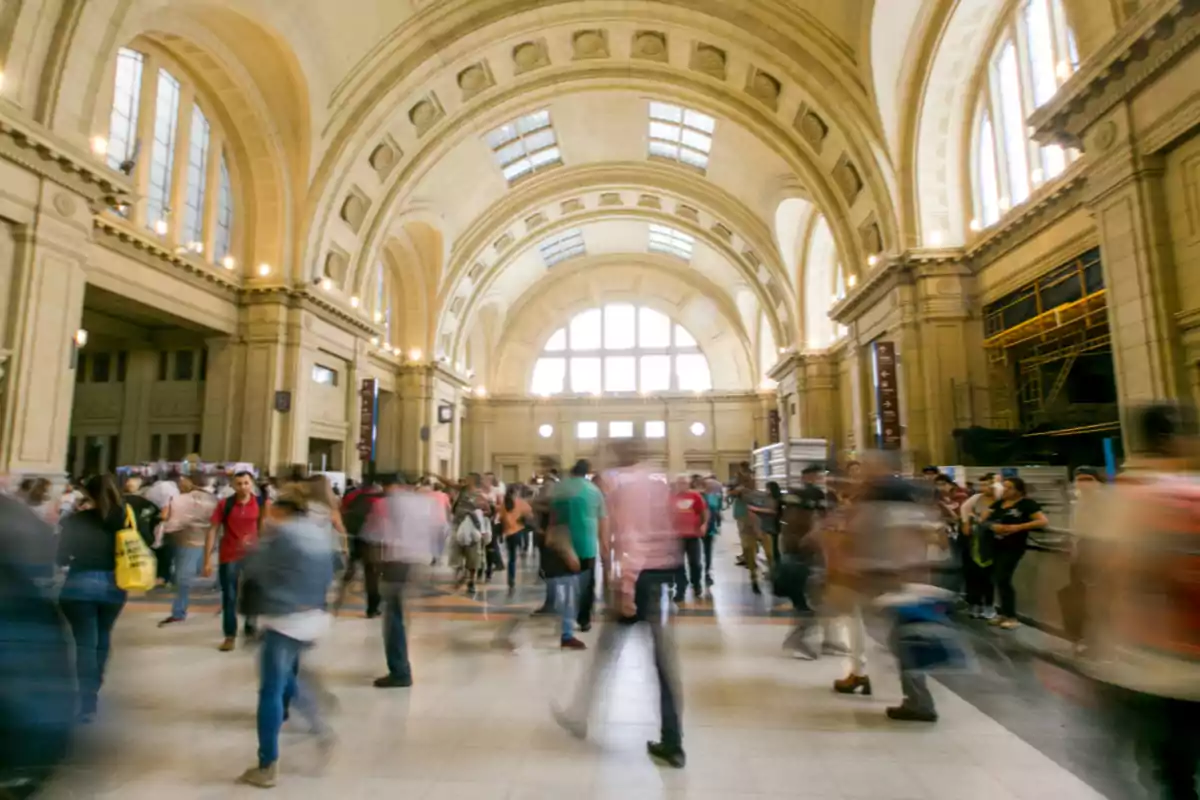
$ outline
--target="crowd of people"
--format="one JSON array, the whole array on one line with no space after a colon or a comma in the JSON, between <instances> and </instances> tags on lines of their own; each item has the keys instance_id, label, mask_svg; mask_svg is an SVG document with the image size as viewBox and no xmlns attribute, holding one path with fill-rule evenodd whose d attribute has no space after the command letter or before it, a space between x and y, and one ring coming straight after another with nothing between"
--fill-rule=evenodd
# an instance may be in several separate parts
<instances>
[{"instance_id":1,"label":"crowd of people","mask_svg":"<svg viewBox=\"0 0 1200 800\"><path fill-rule=\"evenodd\" d=\"M127 599L114 576L114 538L133 525L158 555L160 583L175 590L171 610L160 628L187 621L193 581L216 574L221 600L221 652L236 650L239 635L259 648L258 756L240 779L259 788L276 785L280 727L293 708L306 719L323 756L332 752L336 739L322 712L322 691L302 662L327 632L362 574L366 617L382 617L380 690L413 687L405 608L412 587L443 561L454 570L453 586L471 593L504 575L510 593L536 573L547 594L534 614L554 617L563 651L588 650L579 634L601 625L592 656L570 704L551 709L562 728L582 739L605 674L638 624L649 629L659 693L660 738L647 744L651 758L676 768L686 765L678 673L670 626L672 605L712 598L714 543L727 510L735 523L750 590L790 601L797 621L783 643L796 658L846 657L849 670L831 686L837 694L872 694L866 630L886 623L886 642L897 661L903 700L885 711L895 721L931 723L939 716L926 676L970 660L961 616L1010 632L1020 627L1014 577L1033 532L1049 527L1047 516L1018 474L985 475L976 485L960 485L934 467L904 479L890 453L868 453L835 473L814 463L790 487L758 483L745 462L727 487L709 475L666 479L643 460L638 441L617 441L604 468L580 459L563 476L549 459L528 484L505 485L489 473L453 481L443 477L377 476L338 495L322 475L293 474L267 483L241 472L214 485L209 475L184 475L143 485L99 474L54 500L49 487L35 480L0 497L7 531L3 561L7 627L65 619L74 656L43 646L40 675L60 675L71 692L55 691L55 681L10 682L4 696L6 726L55 714L86 725L97 715L113 630ZM1065 629L1076 644L1082 670L1095 678L1121 732L1136 736L1148 784L1170 787L1169 797L1192 797L1199 747L1190 722L1200 705L1200 631L1194 543L1200 505L1191 422L1157 407L1138 422L1145 446L1110 492L1096 469L1076 468L1071 581L1060 593ZM41 724L4 756L45 765L66 748L67 730ZM497 634L496 644L511 648L522 617L514 613ZM52 562L67 569L53 592ZM6 678L20 672L1 658Z\"/></svg>"}]
</instances>

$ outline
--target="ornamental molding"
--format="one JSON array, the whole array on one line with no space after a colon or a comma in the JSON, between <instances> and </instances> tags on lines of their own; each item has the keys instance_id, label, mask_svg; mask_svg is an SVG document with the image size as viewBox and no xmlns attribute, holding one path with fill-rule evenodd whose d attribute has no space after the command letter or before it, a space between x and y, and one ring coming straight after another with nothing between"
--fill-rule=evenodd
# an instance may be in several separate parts
<instances>
[{"instance_id":1,"label":"ornamental molding","mask_svg":"<svg viewBox=\"0 0 1200 800\"><path fill-rule=\"evenodd\" d=\"M1000 258L1023 245L1086 205L1086 194L1088 182L1086 159L1080 159L1059 179L1040 188L1034 197L1009 213L999 224L989 229L969 244L965 252L965 259L974 273L978 273Z\"/></svg>"},{"instance_id":2,"label":"ornamental molding","mask_svg":"<svg viewBox=\"0 0 1200 800\"><path fill-rule=\"evenodd\" d=\"M237 295L240 286L237 282L219 273L216 268L174 251L155 236L144 234L123 222L119 223L99 213L93 219L94 242L111 251L163 272L179 277L212 293L231 299Z\"/></svg>"},{"instance_id":3,"label":"ornamental molding","mask_svg":"<svg viewBox=\"0 0 1200 800\"><path fill-rule=\"evenodd\" d=\"M89 152L81 150L42 126L22 118L7 101L0 100L0 156L29 170L39 176L85 197L93 210L101 206L127 202L134 194L131 186L126 177L109 169Z\"/></svg>"},{"instance_id":4,"label":"ornamental molding","mask_svg":"<svg viewBox=\"0 0 1200 800\"><path fill-rule=\"evenodd\" d=\"M469 396L464 398L468 406L529 407L545 409L558 407L579 408L594 408L600 411L616 408L634 408L695 405L742 404L749 402L760 402L761 394L756 391L719 391L703 393L671 392L656 393L645 396L602 395L598 396L556 396L546 397L510 394L490 395L484 398Z\"/></svg>"},{"instance_id":5,"label":"ornamental molding","mask_svg":"<svg viewBox=\"0 0 1200 800\"><path fill-rule=\"evenodd\" d=\"M1200 0L1151 0L1129 22L1076 72L1050 101L1029 118L1034 139L1044 144L1055 142L1082 149L1084 134L1102 117L1124 100L1137 94L1142 88L1194 47L1200 36Z\"/></svg>"}]
</instances>

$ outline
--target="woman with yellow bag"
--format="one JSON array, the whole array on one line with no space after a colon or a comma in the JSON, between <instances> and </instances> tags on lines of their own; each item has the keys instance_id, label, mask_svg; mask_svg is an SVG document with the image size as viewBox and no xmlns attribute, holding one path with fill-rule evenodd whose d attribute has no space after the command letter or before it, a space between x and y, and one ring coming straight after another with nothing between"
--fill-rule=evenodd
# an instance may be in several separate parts
<instances>
[{"instance_id":1,"label":"woman with yellow bag","mask_svg":"<svg viewBox=\"0 0 1200 800\"><path fill-rule=\"evenodd\" d=\"M104 474L90 478L84 485L85 507L63 520L57 560L69 570L59 598L60 607L70 626L75 643L80 723L91 723L96 713L98 696L110 650L111 631L126 602L126 591L118 586L116 574L118 536L127 526L125 506L114 475Z\"/></svg>"}]
</instances>

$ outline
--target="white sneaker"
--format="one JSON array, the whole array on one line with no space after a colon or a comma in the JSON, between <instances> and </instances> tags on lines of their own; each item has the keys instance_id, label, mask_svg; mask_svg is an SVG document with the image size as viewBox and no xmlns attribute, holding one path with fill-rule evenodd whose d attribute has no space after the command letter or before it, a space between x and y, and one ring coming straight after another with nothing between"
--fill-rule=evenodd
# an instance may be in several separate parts
<instances>
[{"instance_id":1,"label":"white sneaker","mask_svg":"<svg viewBox=\"0 0 1200 800\"><path fill-rule=\"evenodd\" d=\"M997 613L995 607L984 607L981 614L981 618L985 620L991 620L997 617Z\"/></svg>"}]
</instances>

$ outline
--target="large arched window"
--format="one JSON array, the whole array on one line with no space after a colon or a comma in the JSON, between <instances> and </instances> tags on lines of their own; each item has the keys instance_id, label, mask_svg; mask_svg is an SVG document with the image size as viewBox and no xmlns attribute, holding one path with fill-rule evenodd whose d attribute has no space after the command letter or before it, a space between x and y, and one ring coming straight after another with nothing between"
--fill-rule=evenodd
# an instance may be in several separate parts
<instances>
[{"instance_id":1,"label":"large arched window","mask_svg":"<svg viewBox=\"0 0 1200 800\"><path fill-rule=\"evenodd\" d=\"M396 339L393 324L393 299L395 291L393 277L382 260L376 263L369 291L368 303L372 316L372 320L382 333L383 338L382 343L385 349L391 347Z\"/></svg>"},{"instance_id":2,"label":"large arched window","mask_svg":"<svg viewBox=\"0 0 1200 800\"><path fill-rule=\"evenodd\" d=\"M846 333L845 327L834 322L829 315L831 307L846 296L847 287L844 270L839 258L833 233L825 217L821 216L817 220L812 231L804 264L803 304L804 310L805 348L811 350L823 349L832 345Z\"/></svg>"},{"instance_id":3,"label":"large arched window","mask_svg":"<svg viewBox=\"0 0 1200 800\"><path fill-rule=\"evenodd\" d=\"M1078 154L1057 145L1041 146L1029 138L1026 120L1036 109L1048 102L1077 68L1078 58L1074 37L1067 23L1061 0L1023 0L1006 23L996 47L989 56L982 94L974 119L972 151L975 217L970 227L978 231L997 223L1008 210L1026 201L1038 187L1060 175Z\"/></svg>"},{"instance_id":4,"label":"large arched window","mask_svg":"<svg viewBox=\"0 0 1200 800\"><path fill-rule=\"evenodd\" d=\"M94 151L105 157L109 166L131 176L143 199L137 206L124 212L133 222L144 225L173 246L231 269L237 264L234 253L235 231L234 194L224 136L215 122L211 106L185 71L165 54L149 47L142 49L122 48L118 51L107 139L98 136L93 142Z\"/></svg>"},{"instance_id":5,"label":"large arched window","mask_svg":"<svg viewBox=\"0 0 1200 800\"><path fill-rule=\"evenodd\" d=\"M554 332L547 341L542 355L535 364L530 391L536 395L577 394L586 395L683 391L700 392L712 389L710 368L694 337L683 327L655 309L624 304L613 304L579 313L564 327Z\"/></svg>"}]
</instances>

